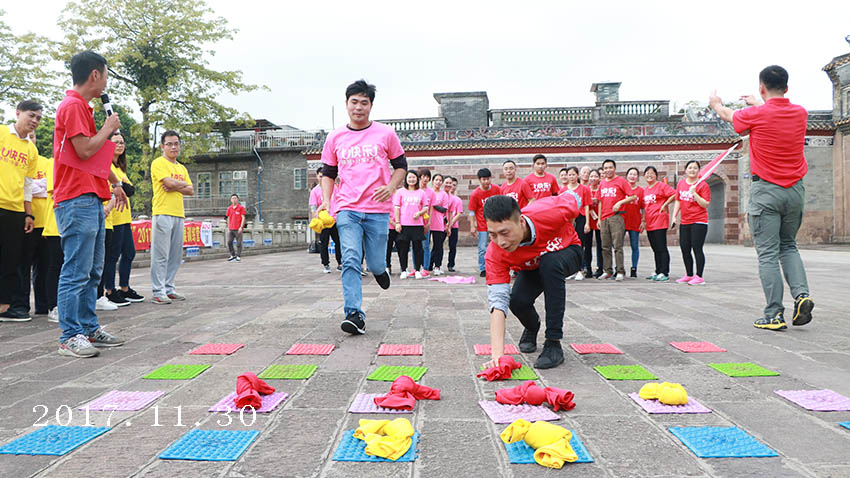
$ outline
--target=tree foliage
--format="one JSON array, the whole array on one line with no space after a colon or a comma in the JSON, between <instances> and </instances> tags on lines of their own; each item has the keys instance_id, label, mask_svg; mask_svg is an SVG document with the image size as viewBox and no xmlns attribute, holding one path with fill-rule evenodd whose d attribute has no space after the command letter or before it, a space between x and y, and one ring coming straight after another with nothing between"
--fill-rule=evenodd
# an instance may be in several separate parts
<instances>
[{"instance_id":1,"label":"tree foliage","mask_svg":"<svg viewBox=\"0 0 850 478\"><path fill-rule=\"evenodd\" d=\"M14 115L14 107L23 99L35 99L42 103L49 111L61 96L62 91L57 82L57 73L50 68L51 57L50 51L55 48L55 43L44 37L31 33L15 36L3 18L5 12L0 9L0 60L0 105L5 105L11 108Z\"/></svg>"}]
</instances>

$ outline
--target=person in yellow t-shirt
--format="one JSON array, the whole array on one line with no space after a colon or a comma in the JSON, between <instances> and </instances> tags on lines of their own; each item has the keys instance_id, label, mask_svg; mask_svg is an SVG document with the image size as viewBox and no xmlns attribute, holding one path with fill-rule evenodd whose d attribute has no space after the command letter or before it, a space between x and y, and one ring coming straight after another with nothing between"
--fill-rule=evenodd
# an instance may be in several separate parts
<instances>
[{"instance_id":1,"label":"person in yellow t-shirt","mask_svg":"<svg viewBox=\"0 0 850 478\"><path fill-rule=\"evenodd\" d=\"M34 221L34 228L32 232L25 235L18 271L21 281L20 292L11 305L11 309L21 312L30 313L30 291L34 290L35 306L34 315L47 315L49 311L47 301L46 287L45 283L49 261L49 255L46 242L42 234L48 212L48 204L46 182L47 168L52 166L48 159L39 155L36 158L36 177L31 180L32 206ZM36 136L33 130L27 137L35 145Z\"/></svg>"},{"instance_id":2,"label":"person in yellow t-shirt","mask_svg":"<svg viewBox=\"0 0 850 478\"><path fill-rule=\"evenodd\" d=\"M177 161L180 151L180 138L177 132L170 130L162 133L160 145L164 155L157 158L151 163L151 175L153 190L153 199L151 237L151 264L150 269L153 296L151 300L157 304L169 304L174 300L185 300L185 296L176 292L174 282L182 257L185 218L183 196L195 194L186 168Z\"/></svg>"},{"instance_id":3,"label":"person in yellow t-shirt","mask_svg":"<svg viewBox=\"0 0 850 478\"><path fill-rule=\"evenodd\" d=\"M48 158L46 168L47 213L42 234L48 251L48 265L46 274L45 285L48 314L48 322L58 322L57 294L59 277L64 259L64 255L54 211L53 182L53 158Z\"/></svg>"},{"instance_id":4,"label":"person in yellow t-shirt","mask_svg":"<svg viewBox=\"0 0 850 478\"><path fill-rule=\"evenodd\" d=\"M17 121L14 125L4 126L0 125L0 322L22 322L31 320L28 310L20 310L12 305L22 301L21 281L19 275L19 268L23 253L24 236L32 232L35 218L32 207L32 181L37 177L37 148L28 138L29 133L35 130L42 118L42 106L35 101L25 100L18 104L16 110Z\"/></svg>"},{"instance_id":5,"label":"person in yellow t-shirt","mask_svg":"<svg viewBox=\"0 0 850 478\"><path fill-rule=\"evenodd\" d=\"M104 211L104 266L103 271L106 272L106 266L108 254L113 240L114 227L113 226L113 212L117 210L115 201L117 199L113 196L107 201L103 201ZM112 302L105 294L105 274L102 273L100 281L97 288L97 298L95 306L95 310L110 311L116 310L121 306L130 305L129 301L119 302L121 303ZM120 154L124 152L125 148L122 137L121 144L116 143L114 155ZM114 132L110 139L114 138L118 132ZM129 199L125 204L125 210L129 205ZM111 193L114 187L110 184L109 188ZM115 173L114 168L110 172ZM113 282L114 280L114 270L113 272ZM123 179L122 181L122 190L123 188ZM118 177L119 181L122 178Z\"/></svg>"},{"instance_id":6,"label":"person in yellow t-shirt","mask_svg":"<svg viewBox=\"0 0 850 478\"><path fill-rule=\"evenodd\" d=\"M132 215L129 199L123 210L112 209L110 216L113 228L111 242L106 249L106 256L102 279L102 285L109 301L120 306L136 302L141 302L145 299L129 286L129 281L132 262L135 256L135 244L131 229ZM134 188L127 174L127 165L124 136L117 132L109 139L116 144L111 170L122 181L122 186L128 198L134 196ZM119 273L119 288L115 288L115 279L116 265Z\"/></svg>"}]
</instances>

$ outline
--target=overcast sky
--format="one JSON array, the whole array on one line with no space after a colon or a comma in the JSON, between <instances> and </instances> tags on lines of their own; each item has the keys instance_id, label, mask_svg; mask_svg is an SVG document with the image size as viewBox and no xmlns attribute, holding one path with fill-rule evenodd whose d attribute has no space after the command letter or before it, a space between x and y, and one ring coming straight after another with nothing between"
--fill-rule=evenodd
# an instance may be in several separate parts
<instances>
[{"instance_id":1,"label":"overcast sky","mask_svg":"<svg viewBox=\"0 0 850 478\"><path fill-rule=\"evenodd\" d=\"M850 1L775 2L714 0L707 6L691 6L698 2L662 1L455 1L403 2L254 1L210 0L209 5L239 31L233 40L213 45L218 54L210 61L215 69L241 69L247 82L267 85L272 91L221 97L222 101L256 117L306 129L331 128L331 106L335 106L335 126L344 123L344 86L363 77L378 87L372 118L430 117L438 114L433 92L487 91L491 108L585 106L593 103L592 82L621 81L620 100L670 100L678 105L693 99L704 102L715 87L724 100L732 100L743 94L757 94L759 70L770 64L784 65L790 72L789 98L811 110L832 109L832 85L821 68L834 57L850 52L845 36L850 34ZM18 34L38 25L46 26L42 33L61 41L62 33L54 24L66 1L37 0L37 20L33 2L4 2L5 19Z\"/></svg>"}]
</instances>

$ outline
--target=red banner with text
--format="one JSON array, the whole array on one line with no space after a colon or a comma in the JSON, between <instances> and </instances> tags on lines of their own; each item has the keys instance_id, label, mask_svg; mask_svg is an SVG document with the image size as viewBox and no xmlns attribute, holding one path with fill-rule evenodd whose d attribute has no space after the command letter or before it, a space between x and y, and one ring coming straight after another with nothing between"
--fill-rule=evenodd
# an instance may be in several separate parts
<instances>
[{"instance_id":1,"label":"red banner with text","mask_svg":"<svg viewBox=\"0 0 850 478\"><path fill-rule=\"evenodd\" d=\"M183 247L210 247L212 244L212 224L208 222L194 221L186 221L184 224L184 236ZM131 227L136 251L149 250L151 245L151 220L137 220L132 222Z\"/></svg>"}]
</instances>

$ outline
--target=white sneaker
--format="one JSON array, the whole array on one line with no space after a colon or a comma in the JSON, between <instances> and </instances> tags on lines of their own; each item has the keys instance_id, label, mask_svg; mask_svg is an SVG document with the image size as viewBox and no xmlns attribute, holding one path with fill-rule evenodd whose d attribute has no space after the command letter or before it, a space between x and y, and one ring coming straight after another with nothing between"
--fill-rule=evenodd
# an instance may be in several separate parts
<instances>
[{"instance_id":1,"label":"white sneaker","mask_svg":"<svg viewBox=\"0 0 850 478\"><path fill-rule=\"evenodd\" d=\"M585 278L584 274L580 270L575 276L574 280L577 281L583 281Z\"/></svg>"},{"instance_id":2,"label":"white sneaker","mask_svg":"<svg viewBox=\"0 0 850 478\"><path fill-rule=\"evenodd\" d=\"M439 267L434 267L433 274L435 276L439 276L443 275L443 273Z\"/></svg>"},{"instance_id":3,"label":"white sneaker","mask_svg":"<svg viewBox=\"0 0 850 478\"><path fill-rule=\"evenodd\" d=\"M406 279L408 276L408 274L406 270L402 270L399 276L399 279Z\"/></svg>"},{"instance_id":4,"label":"white sneaker","mask_svg":"<svg viewBox=\"0 0 850 478\"><path fill-rule=\"evenodd\" d=\"M571 275L567 277L566 276L566 280L573 280L576 276L578 274L575 274Z\"/></svg>"},{"instance_id":5,"label":"white sneaker","mask_svg":"<svg viewBox=\"0 0 850 478\"><path fill-rule=\"evenodd\" d=\"M49 311L47 320L50 322L57 322L58 324L58 307L54 307Z\"/></svg>"},{"instance_id":6,"label":"white sneaker","mask_svg":"<svg viewBox=\"0 0 850 478\"><path fill-rule=\"evenodd\" d=\"M329 265L324 265L323 268L323 273L328 274L331 272Z\"/></svg>"},{"instance_id":7,"label":"white sneaker","mask_svg":"<svg viewBox=\"0 0 850 478\"><path fill-rule=\"evenodd\" d=\"M604 273L600 276L597 278L600 280L604 280L608 279L612 277L612 274L610 274L606 272L607 273Z\"/></svg>"},{"instance_id":8,"label":"white sneaker","mask_svg":"<svg viewBox=\"0 0 850 478\"><path fill-rule=\"evenodd\" d=\"M417 270L414 275L415 279L422 279L423 277L423 276L421 272Z\"/></svg>"},{"instance_id":9,"label":"white sneaker","mask_svg":"<svg viewBox=\"0 0 850 478\"><path fill-rule=\"evenodd\" d=\"M96 300L96 310L111 311L118 310L118 306L109 300L104 296L101 297Z\"/></svg>"},{"instance_id":10,"label":"white sneaker","mask_svg":"<svg viewBox=\"0 0 850 478\"><path fill-rule=\"evenodd\" d=\"M622 273L618 273L616 276L615 280L618 281L623 281L625 276Z\"/></svg>"}]
</instances>

